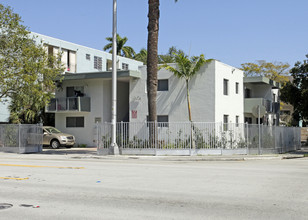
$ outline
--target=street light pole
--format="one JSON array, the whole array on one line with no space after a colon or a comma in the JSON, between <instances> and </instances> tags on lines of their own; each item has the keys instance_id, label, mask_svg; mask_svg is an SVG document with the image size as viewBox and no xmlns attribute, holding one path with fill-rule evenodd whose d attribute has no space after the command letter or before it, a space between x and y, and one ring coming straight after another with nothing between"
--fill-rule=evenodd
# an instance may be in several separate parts
<instances>
[{"instance_id":1,"label":"street light pole","mask_svg":"<svg viewBox=\"0 0 308 220\"><path fill-rule=\"evenodd\" d=\"M113 34L112 55L112 116L111 120L112 134L112 140L109 153L115 155L119 155L119 150L118 146L116 142L116 127L117 105L117 65L116 67L117 61L117 44L116 40L117 36L117 1L113 0L113 30L112 34Z\"/></svg>"}]
</instances>

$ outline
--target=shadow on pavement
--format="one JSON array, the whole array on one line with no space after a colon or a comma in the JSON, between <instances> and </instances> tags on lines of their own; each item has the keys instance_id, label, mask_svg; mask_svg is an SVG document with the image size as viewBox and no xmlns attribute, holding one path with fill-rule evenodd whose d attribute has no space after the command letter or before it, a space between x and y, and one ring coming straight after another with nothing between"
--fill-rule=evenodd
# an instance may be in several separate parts
<instances>
[{"instance_id":1,"label":"shadow on pavement","mask_svg":"<svg viewBox=\"0 0 308 220\"><path fill-rule=\"evenodd\" d=\"M296 151L290 152L288 153L291 154L307 154L308 156L308 147L304 146L306 147L301 147L301 149Z\"/></svg>"},{"instance_id":2,"label":"shadow on pavement","mask_svg":"<svg viewBox=\"0 0 308 220\"><path fill-rule=\"evenodd\" d=\"M97 155L97 149L95 148L61 148L57 149L47 148L43 148L43 151L39 153L35 153L38 154L46 154L61 155L78 154L84 154Z\"/></svg>"}]
</instances>

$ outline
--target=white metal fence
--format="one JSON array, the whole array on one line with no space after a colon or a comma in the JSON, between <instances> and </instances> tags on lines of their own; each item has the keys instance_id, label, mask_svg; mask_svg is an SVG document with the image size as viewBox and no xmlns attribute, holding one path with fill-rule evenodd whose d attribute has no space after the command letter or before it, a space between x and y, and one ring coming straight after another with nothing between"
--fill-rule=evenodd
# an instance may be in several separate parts
<instances>
[{"instance_id":1,"label":"white metal fence","mask_svg":"<svg viewBox=\"0 0 308 220\"><path fill-rule=\"evenodd\" d=\"M0 151L5 152L25 153L38 152L42 151L43 128L42 125L30 124L2 124L0 127Z\"/></svg>"},{"instance_id":2,"label":"white metal fence","mask_svg":"<svg viewBox=\"0 0 308 220\"><path fill-rule=\"evenodd\" d=\"M144 123L120 122L116 124L117 134L116 141L122 154L179 155L206 154L253 154L276 153L282 153L298 149L300 148L300 128L279 127L271 126L231 123L225 124L221 123L183 122L176 123L172 122L166 123ZM106 154L111 144L111 123L95 124L95 140L99 153Z\"/></svg>"}]
</instances>

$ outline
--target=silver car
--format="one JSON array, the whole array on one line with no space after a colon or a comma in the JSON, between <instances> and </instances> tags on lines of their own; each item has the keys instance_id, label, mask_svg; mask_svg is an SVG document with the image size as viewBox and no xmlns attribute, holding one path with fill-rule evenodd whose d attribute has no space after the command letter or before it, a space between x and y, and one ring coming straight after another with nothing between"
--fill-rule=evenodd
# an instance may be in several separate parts
<instances>
[{"instance_id":1,"label":"silver car","mask_svg":"<svg viewBox=\"0 0 308 220\"><path fill-rule=\"evenodd\" d=\"M64 146L68 148L72 147L75 143L75 137L72 135L63 133L57 129L53 127L49 126L44 126L43 129L43 145L48 145L55 149L59 148L60 146Z\"/></svg>"}]
</instances>

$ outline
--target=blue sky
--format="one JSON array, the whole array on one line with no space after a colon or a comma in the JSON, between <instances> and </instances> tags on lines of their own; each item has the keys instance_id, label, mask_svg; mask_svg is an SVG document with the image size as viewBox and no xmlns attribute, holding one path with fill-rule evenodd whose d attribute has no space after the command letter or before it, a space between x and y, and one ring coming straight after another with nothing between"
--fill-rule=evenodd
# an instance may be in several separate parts
<instances>
[{"instance_id":1,"label":"blue sky","mask_svg":"<svg viewBox=\"0 0 308 220\"><path fill-rule=\"evenodd\" d=\"M259 60L288 62L292 67L296 61L302 61L308 52L308 15L307 11L308 5L308 0L183 0L179 0L177 4L172 0L161 0L160 11L159 54L167 53L169 47L174 46L183 50L188 54L195 55L205 54L206 58L213 58L238 68L241 63L252 62ZM2 4L11 6L21 16L24 23L32 31L101 50L107 42L105 38L112 35L112 0L1 0ZM147 36L147 24L148 0L118 0L118 34L128 37L127 45L131 46L138 52L142 47L146 48Z\"/></svg>"}]
</instances>

